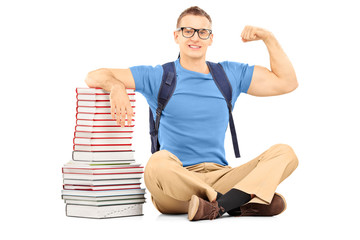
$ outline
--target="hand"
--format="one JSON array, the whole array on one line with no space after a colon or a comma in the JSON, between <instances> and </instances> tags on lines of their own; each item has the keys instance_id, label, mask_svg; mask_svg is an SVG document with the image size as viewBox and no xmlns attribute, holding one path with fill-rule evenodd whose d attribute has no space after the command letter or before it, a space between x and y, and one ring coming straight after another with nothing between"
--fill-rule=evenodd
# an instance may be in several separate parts
<instances>
[{"instance_id":1,"label":"hand","mask_svg":"<svg viewBox=\"0 0 360 240\"><path fill-rule=\"evenodd\" d=\"M264 29L257 27L246 25L241 34L242 41L245 42L261 40L265 41L272 33Z\"/></svg>"},{"instance_id":2,"label":"hand","mask_svg":"<svg viewBox=\"0 0 360 240\"><path fill-rule=\"evenodd\" d=\"M112 86L110 93L111 115L114 120L116 116L117 125L121 125L121 127L125 127L125 118L127 114L127 119L128 125L131 125L132 121L132 117L134 116L133 110L125 87L123 83L120 83Z\"/></svg>"}]
</instances>

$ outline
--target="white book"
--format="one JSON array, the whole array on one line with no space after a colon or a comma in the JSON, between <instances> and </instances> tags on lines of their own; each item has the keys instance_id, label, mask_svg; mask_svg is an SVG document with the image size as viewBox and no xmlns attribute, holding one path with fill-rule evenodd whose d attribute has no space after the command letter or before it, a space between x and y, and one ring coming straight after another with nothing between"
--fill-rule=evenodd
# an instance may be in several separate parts
<instances>
[{"instance_id":1,"label":"white book","mask_svg":"<svg viewBox=\"0 0 360 240\"><path fill-rule=\"evenodd\" d=\"M111 120L113 119L107 120L78 120L80 119L76 120L76 125L89 126L121 126L117 124L116 120ZM134 117L133 119L132 117L132 124L135 120ZM126 117L125 123L128 124L127 119Z\"/></svg>"},{"instance_id":2,"label":"white book","mask_svg":"<svg viewBox=\"0 0 360 240\"><path fill-rule=\"evenodd\" d=\"M117 205L128 204L133 204L137 203L141 204L145 203L145 198L140 198L136 199L127 199L119 200L101 201L91 201L73 200L65 200L65 203L70 204L80 205L97 206Z\"/></svg>"},{"instance_id":3,"label":"white book","mask_svg":"<svg viewBox=\"0 0 360 240\"><path fill-rule=\"evenodd\" d=\"M73 149L75 151L94 151L92 152L101 151L131 151L132 149L132 145L130 144L126 144L122 145L72 145L74 146Z\"/></svg>"},{"instance_id":4,"label":"white book","mask_svg":"<svg viewBox=\"0 0 360 240\"><path fill-rule=\"evenodd\" d=\"M100 94L104 94L104 93L108 94L111 93L100 88L76 88L76 93L79 94L94 94L96 93ZM127 93L134 93L136 89L128 88L126 90Z\"/></svg>"},{"instance_id":5,"label":"white book","mask_svg":"<svg viewBox=\"0 0 360 240\"><path fill-rule=\"evenodd\" d=\"M115 205L105 206L90 206L80 205L66 204L66 216L76 217L95 218L99 219L119 217L132 216L142 215L142 204Z\"/></svg>"},{"instance_id":6,"label":"white book","mask_svg":"<svg viewBox=\"0 0 360 240\"><path fill-rule=\"evenodd\" d=\"M85 138L111 138L128 137L132 137L133 135L133 131L128 131L118 132L100 132L82 131L75 131L74 133L74 137Z\"/></svg>"},{"instance_id":7,"label":"white book","mask_svg":"<svg viewBox=\"0 0 360 240\"><path fill-rule=\"evenodd\" d=\"M126 138L74 138L73 142L75 143L73 144L83 144L87 145L98 144L131 144L132 142L132 138L130 137Z\"/></svg>"},{"instance_id":8,"label":"white book","mask_svg":"<svg viewBox=\"0 0 360 240\"><path fill-rule=\"evenodd\" d=\"M125 163L134 162L135 156L134 157L135 151L124 151L104 152L100 152L78 151L73 151L72 158L75 161L83 161L87 163L102 163L106 162L108 164L115 163L113 164L120 163Z\"/></svg>"},{"instance_id":9,"label":"white book","mask_svg":"<svg viewBox=\"0 0 360 240\"><path fill-rule=\"evenodd\" d=\"M63 183L69 185L77 185L82 186L80 185L89 186L102 186L111 185L130 184L139 184L141 183L140 178L134 179L135 178L131 179L126 179L108 180L85 180L67 179L63 179Z\"/></svg>"},{"instance_id":10,"label":"white book","mask_svg":"<svg viewBox=\"0 0 360 240\"><path fill-rule=\"evenodd\" d=\"M118 196L140 194L145 194L145 189L125 189L127 190L122 190L96 191L76 190L62 190L62 195L82 196L87 197L96 197L94 196L101 197Z\"/></svg>"},{"instance_id":11,"label":"white book","mask_svg":"<svg viewBox=\"0 0 360 240\"><path fill-rule=\"evenodd\" d=\"M101 174L97 175L85 174L65 173L63 173L63 178L66 179L74 179L93 180L102 180L121 179L141 178L142 178L142 173L141 171L138 173L129 173L109 174Z\"/></svg>"},{"instance_id":12,"label":"white book","mask_svg":"<svg viewBox=\"0 0 360 240\"><path fill-rule=\"evenodd\" d=\"M100 197L96 196L80 196L66 195L62 195L62 199L67 200L72 200L91 201L108 201L119 200L132 199L136 199L140 198L145 199L144 194L132 194L130 195L111 196L104 196Z\"/></svg>"},{"instance_id":13,"label":"white book","mask_svg":"<svg viewBox=\"0 0 360 240\"><path fill-rule=\"evenodd\" d=\"M76 119L85 120L110 120L117 121L113 119L112 118L111 113L77 113L76 115ZM127 115L125 115L125 119L127 119ZM134 119L135 116L134 115L132 119ZM135 112L134 113L135 115Z\"/></svg>"},{"instance_id":14,"label":"white book","mask_svg":"<svg viewBox=\"0 0 360 240\"><path fill-rule=\"evenodd\" d=\"M125 127L117 126L87 126L77 125L76 124L75 131L88 132L128 132L133 131L133 129L134 125L130 126L125 125Z\"/></svg>"},{"instance_id":15,"label":"white book","mask_svg":"<svg viewBox=\"0 0 360 240\"><path fill-rule=\"evenodd\" d=\"M68 173L87 174L100 174L113 173L111 174L120 173L134 173L143 172L144 168L141 166L121 167L116 167L110 166L106 168L99 168L95 166L89 167L79 167L65 166L61 169L63 173Z\"/></svg>"},{"instance_id":16,"label":"white book","mask_svg":"<svg viewBox=\"0 0 360 240\"><path fill-rule=\"evenodd\" d=\"M77 107L103 107L105 106L110 107L111 105L109 100L97 101L90 101L78 100L77 103ZM130 103L133 105L135 105L135 100L130 100Z\"/></svg>"},{"instance_id":17,"label":"white book","mask_svg":"<svg viewBox=\"0 0 360 240\"><path fill-rule=\"evenodd\" d=\"M81 161L76 161L72 160L64 164L63 168L73 168L88 169L92 169L94 168L99 169L118 168L129 168L138 167L142 164L135 163L135 160L130 161L132 162L120 161L110 161L110 163L105 163L105 164L102 162L97 163Z\"/></svg>"},{"instance_id":18,"label":"white book","mask_svg":"<svg viewBox=\"0 0 360 240\"><path fill-rule=\"evenodd\" d=\"M104 107L76 107L77 113L111 113L111 108L106 106ZM136 103L132 102L131 103L132 108L135 108L135 104Z\"/></svg>"},{"instance_id":19,"label":"white book","mask_svg":"<svg viewBox=\"0 0 360 240\"><path fill-rule=\"evenodd\" d=\"M78 101L110 101L110 97L108 93L103 93L101 94L77 94L77 97ZM128 93L129 100L136 100L135 93Z\"/></svg>"},{"instance_id":20,"label":"white book","mask_svg":"<svg viewBox=\"0 0 360 240\"><path fill-rule=\"evenodd\" d=\"M133 189L140 189L140 184L129 184L125 185L117 185L99 186L90 186L72 185L65 185L62 187L66 190L83 190L94 191L113 190Z\"/></svg>"}]
</instances>

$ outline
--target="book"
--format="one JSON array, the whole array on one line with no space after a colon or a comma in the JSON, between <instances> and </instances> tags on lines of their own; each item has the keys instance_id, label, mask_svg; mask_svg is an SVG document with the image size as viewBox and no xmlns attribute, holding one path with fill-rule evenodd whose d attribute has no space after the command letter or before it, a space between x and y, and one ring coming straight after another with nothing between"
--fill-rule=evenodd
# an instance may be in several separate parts
<instances>
[{"instance_id":1,"label":"book","mask_svg":"<svg viewBox=\"0 0 360 240\"><path fill-rule=\"evenodd\" d=\"M95 196L99 197L118 196L122 196L127 195L129 196L134 195L145 194L145 189L136 189L116 190L112 190L96 191L76 190L64 190L63 188L62 193L62 195L82 196L87 197L95 197Z\"/></svg>"},{"instance_id":2,"label":"book","mask_svg":"<svg viewBox=\"0 0 360 240\"><path fill-rule=\"evenodd\" d=\"M62 166L64 167L62 168L95 168L93 167L99 168L103 168L103 169L107 168L126 167L139 167L140 165L141 164L135 163L135 160L113 161L108 161L108 163L103 162L95 163L87 161L76 161L72 160Z\"/></svg>"},{"instance_id":3,"label":"book","mask_svg":"<svg viewBox=\"0 0 360 240\"><path fill-rule=\"evenodd\" d=\"M86 94L77 94L76 97L78 101L110 101L110 97L108 93L88 93ZM129 100L136 100L135 97L135 93L128 93Z\"/></svg>"},{"instance_id":4,"label":"book","mask_svg":"<svg viewBox=\"0 0 360 240\"><path fill-rule=\"evenodd\" d=\"M115 166L107 166L106 168L102 166L96 167L92 166L88 167L87 166L79 167L65 166L62 168L62 172L65 173L87 174L109 174L124 173L143 172L144 168L141 166L123 166L119 167Z\"/></svg>"},{"instance_id":5,"label":"book","mask_svg":"<svg viewBox=\"0 0 360 240\"><path fill-rule=\"evenodd\" d=\"M89 126L81 125L77 125L76 124L75 131L88 132L129 132L133 130L134 125L128 126L130 125L125 125L125 127L117 126Z\"/></svg>"},{"instance_id":6,"label":"book","mask_svg":"<svg viewBox=\"0 0 360 240\"><path fill-rule=\"evenodd\" d=\"M73 151L72 158L75 161L81 161L90 163L93 162L93 163L100 162L106 162L110 164L113 163L123 163L134 162L134 151L123 151L103 152L99 152L77 151Z\"/></svg>"},{"instance_id":7,"label":"book","mask_svg":"<svg viewBox=\"0 0 360 240\"><path fill-rule=\"evenodd\" d=\"M77 107L110 107L111 105L110 100L92 100L94 101L88 100L78 100L77 103ZM135 100L130 100L131 105L135 105Z\"/></svg>"},{"instance_id":8,"label":"book","mask_svg":"<svg viewBox=\"0 0 360 240\"><path fill-rule=\"evenodd\" d=\"M141 178L143 172L134 172L132 173L128 173L108 174L96 174L98 175L92 174L83 174L67 173L63 173L63 178L66 179L73 179L92 180L102 180L121 179L126 179L137 178Z\"/></svg>"},{"instance_id":9,"label":"book","mask_svg":"<svg viewBox=\"0 0 360 240\"><path fill-rule=\"evenodd\" d=\"M118 205L129 204L141 203L145 203L145 198L133 198L129 199L116 200L102 201L94 201L76 200L63 200L68 204L80 205L97 206Z\"/></svg>"},{"instance_id":10,"label":"book","mask_svg":"<svg viewBox=\"0 0 360 240\"><path fill-rule=\"evenodd\" d=\"M62 195L62 199L65 201L66 200L70 200L89 201L99 201L97 202L104 201L114 201L118 200L135 199L145 199L144 194L129 194L131 195L127 195L109 196L82 196L66 195Z\"/></svg>"},{"instance_id":11,"label":"book","mask_svg":"<svg viewBox=\"0 0 360 240\"><path fill-rule=\"evenodd\" d=\"M64 186L65 185L69 185L88 186L100 186L113 185L132 184L140 184L140 178L131 178L129 179L120 179L100 180L92 180L72 179L63 179Z\"/></svg>"},{"instance_id":12,"label":"book","mask_svg":"<svg viewBox=\"0 0 360 240\"><path fill-rule=\"evenodd\" d=\"M117 124L116 120L97 120L83 120L80 119L76 120L76 125L89 126L121 126ZM135 122L135 119L132 119L132 122ZM127 117L125 121L127 124Z\"/></svg>"},{"instance_id":13,"label":"book","mask_svg":"<svg viewBox=\"0 0 360 240\"><path fill-rule=\"evenodd\" d=\"M94 186L88 185L90 186L78 185L68 185L64 184L63 187L63 189L68 190L81 190L94 191L111 190L115 190L134 189L140 189L140 184L134 184L116 185L106 185Z\"/></svg>"},{"instance_id":14,"label":"book","mask_svg":"<svg viewBox=\"0 0 360 240\"><path fill-rule=\"evenodd\" d=\"M128 137L132 137L133 135L133 131L125 131L119 132L115 131L109 132L97 131L99 132L87 131L75 131L74 133L74 137L85 138L109 138Z\"/></svg>"},{"instance_id":15,"label":"book","mask_svg":"<svg viewBox=\"0 0 360 240\"><path fill-rule=\"evenodd\" d=\"M126 137L120 138L122 137L116 138L76 138L76 136L73 140L73 143L76 144L83 144L87 145L94 144L110 144L108 145L115 144L131 144L132 142L132 137Z\"/></svg>"},{"instance_id":16,"label":"book","mask_svg":"<svg viewBox=\"0 0 360 240\"><path fill-rule=\"evenodd\" d=\"M132 144L126 144L108 145L99 145L91 144L87 145L83 144L82 145L78 144L74 144L73 150L76 151L94 151L92 152L99 151L131 151L132 149Z\"/></svg>"},{"instance_id":17,"label":"book","mask_svg":"<svg viewBox=\"0 0 360 240\"><path fill-rule=\"evenodd\" d=\"M93 120L91 121L100 120L110 120L117 121L114 119L112 119L111 113L77 113L76 115L76 119L85 120ZM127 120L127 115L125 115L125 119ZM134 119L134 115L133 118L131 119ZM134 113L135 115L135 112Z\"/></svg>"},{"instance_id":18,"label":"book","mask_svg":"<svg viewBox=\"0 0 360 240\"><path fill-rule=\"evenodd\" d=\"M79 87L77 88L76 89L76 93L79 94L109 94L111 93L104 90L101 88L83 88ZM134 93L135 91L135 89L129 88L127 88L126 91L129 95L129 93Z\"/></svg>"},{"instance_id":19,"label":"book","mask_svg":"<svg viewBox=\"0 0 360 240\"><path fill-rule=\"evenodd\" d=\"M131 204L121 205L99 206L90 206L82 205L66 204L66 208L65 211L67 216L75 217L96 218L98 219L107 218L121 217L142 215L142 204Z\"/></svg>"},{"instance_id":20,"label":"book","mask_svg":"<svg viewBox=\"0 0 360 240\"><path fill-rule=\"evenodd\" d=\"M100 106L98 107L77 107L76 109L77 113L111 113L111 107L109 106ZM131 102L132 109L133 108L135 108L135 104Z\"/></svg>"}]
</instances>

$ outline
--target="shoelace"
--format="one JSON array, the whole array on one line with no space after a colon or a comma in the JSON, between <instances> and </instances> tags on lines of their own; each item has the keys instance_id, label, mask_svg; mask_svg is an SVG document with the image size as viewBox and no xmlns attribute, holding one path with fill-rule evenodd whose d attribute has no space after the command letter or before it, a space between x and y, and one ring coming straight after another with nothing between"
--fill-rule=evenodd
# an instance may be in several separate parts
<instances>
[{"instance_id":1,"label":"shoelace","mask_svg":"<svg viewBox=\"0 0 360 240\"><path fill-rule=\"evenodd\" d=\"M223 207L220 206L220 208L217 203L213 202L211 204L213 207L211 211L208 216L208 219L211 220L212 220L218 217L219 215L220 217L220 211L224 212L225 211Z\"/></svg>"}]
</instances>

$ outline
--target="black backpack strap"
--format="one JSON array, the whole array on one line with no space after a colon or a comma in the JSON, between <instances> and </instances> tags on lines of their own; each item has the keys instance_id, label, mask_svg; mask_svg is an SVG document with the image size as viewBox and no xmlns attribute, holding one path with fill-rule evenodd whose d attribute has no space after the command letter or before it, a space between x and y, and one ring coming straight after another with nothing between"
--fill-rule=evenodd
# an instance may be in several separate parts
<instances>
[{"instance_id":1,"label":"black backpack strap","mask_svg":"<svg viewBox=\"0 0 360 240\"><path fill-rule=\"evenodd\" d=\"M170 62L162 65L163 69L163 76L158 95L158 106L156 112L156 120L154 121L152 112L149 107L149 120L150 126L151 144L152 144L151 148L151 152L154 153L160 149L160 145L158 141L158 133L161 115L168 102L173 94L175 90L176 84L176 71L174 62Z\"/></svg>"},{"instance_id":2,"label":"black backpack strap","mask_svg":"<svg viewBox=\"0 0 360 240\"><path fill-rule=\"evenodd\" d=\"M229 111L229 121L230 129L232 137L233 146L236 158L240 158L240 155L237 138L235 127L232 114L232 88L227 76L221 64L219 63L206 62L209 68L211 74L217 86L224 97L227 103L227 104Z\"/></svg>"}]
</instances>

